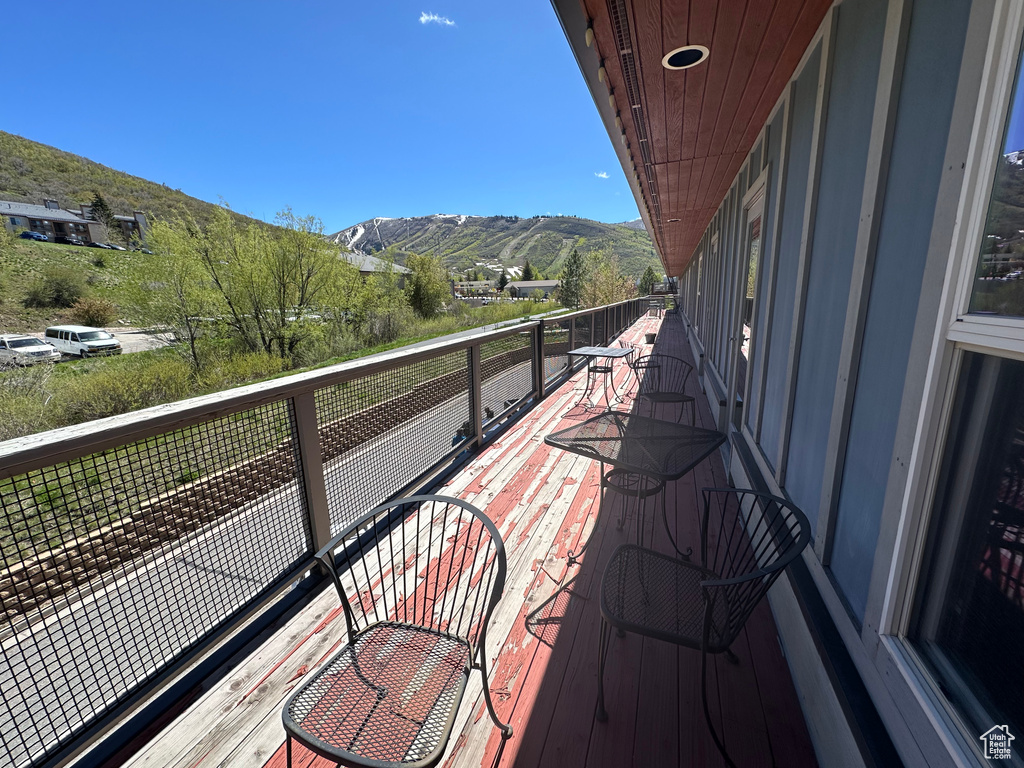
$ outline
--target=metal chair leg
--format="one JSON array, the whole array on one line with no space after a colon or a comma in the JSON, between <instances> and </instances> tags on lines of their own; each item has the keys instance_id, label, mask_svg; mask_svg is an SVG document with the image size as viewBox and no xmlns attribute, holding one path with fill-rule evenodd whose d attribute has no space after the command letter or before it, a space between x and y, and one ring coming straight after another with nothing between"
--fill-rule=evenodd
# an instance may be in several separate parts
<instances>
[{"instance_id":1,"label":"metal chair leg","mask_svg":"<svg viewBox=\"0 0 1024 768\"><path fill-rule=\"evenodd\" d=\"M292 740L290 734L286 734L286 761L287 768L291 768L292 762Z\"/></svg>"},{"instance_id":2,"label":"metal chair leg","mask_svg":"<svg viewBox=\"0 0 1024 768\"><path fill-rule=\"evenodd\" d=\"M702 658L701 681L703 708L707 725L714 741L729 768L737 768L728 754L724 744L720 739L715 729L710 713L707 697L707 651L702 647Z\"/></svg>"},{"instance_id":3,"label":"metal chair leg","mask_svg":"<svg viewBox=\"0 0 1024 768\"><path fill-rule=\"evenodd\" d=\"M611 626L602 618L599 642L599 666L598 689L598 706L595 718L598 722L606 722L608 718L605 707L604 696L604 686L603 681L605 664L609 643Z\"/></svg>"},{"instance_id":4,"label":"metal chair leg","mask_svg":"<svg viewBox=\"0 0 1024 768\"><path fill-rule=\"evenodd\" d=\"M486 704L490 718L502 733L502 739L506 740L512 736L513 730L511 725L502 723L495 712L490 692L486 666L485 655L481 649L479 668L482 674L483 690Z\"/></svg>"}]
</instances>

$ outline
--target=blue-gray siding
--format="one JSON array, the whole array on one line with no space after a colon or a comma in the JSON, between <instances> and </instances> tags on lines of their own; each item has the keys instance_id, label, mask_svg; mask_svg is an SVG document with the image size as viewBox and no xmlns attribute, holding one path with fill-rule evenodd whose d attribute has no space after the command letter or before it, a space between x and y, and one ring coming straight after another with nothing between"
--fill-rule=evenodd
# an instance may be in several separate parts
<instances>
[{"instance_id":1,"label":"blue-gray siding","mask_svg":"<svg viewBox=\"0 0 1024 768\"><path fill-rule=\"evenodd\" d=\"M793 326L794 301L812 142L816 97L821 57L820 43L809 58L794 87L790 118L790 141L787 151L787 173L782 196L783 204L773 303L772 321L770 330L760 443L763 454L773 469L778 466L778 451L782 427L781 419L784 403L788 355Z\"/></svg>"},{"instance_id":2,"label":"blue-gray siding","mask_svg":"<svg viewBox=\"0 0 1024 768\"><path fill-rule=\"evenodd\" d=\"M799 507L807 511L813 527L817 519L841 347L845 325L851 270L855 251L886 14L885 0L864 0L839 6L833 70L826 122L800 354L785 487Z\"/></svg>"},{"instance_id":3,"label":"blue-gray siding","mask_svg":"<svg viewBox=\"0 0 1024 768\"><path fill-rule=\"evenodd\" d=\"M903 389L954 100L953 88L936 88L934 83L955 83L959 72L970 5L969 0L917 0L914 6L897 115L850 427L831 560L833 575L856 619L863 621L873 560L889 471L894 462L904 464L908 457L892 455Z\"/></svg>"}]
</instances>

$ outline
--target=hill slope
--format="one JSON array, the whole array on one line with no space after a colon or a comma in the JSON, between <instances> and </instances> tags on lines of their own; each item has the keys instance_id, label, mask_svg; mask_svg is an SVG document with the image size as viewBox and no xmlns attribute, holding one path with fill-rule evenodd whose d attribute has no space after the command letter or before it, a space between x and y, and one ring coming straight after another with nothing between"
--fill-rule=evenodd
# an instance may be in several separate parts
<instances>
[{"instance_id":1,"label":"hill slope","mask_svg":"<svg viewBox=\"0 0 1024 768\"><path fill-rule=\"evenodd\" d=\"M662 269L647 231L622 224L609 224L573 217L543 217L521 218L513 216L484 217L447 214L436 214L432 216L407 218L376 218L346 228L330 236L337 243L368 253L394 248L399 262L410 252L440 256L445 265L459 273L474 268L485 268L494 274L502 269L521 267L526 259L551 278L558 274L566 258L575 246L583 253L602 248L617 254L623 273L639 277L649 264L660 274Z\"/></svg>"},{"instance_id":2,"label":"hill slope","mask_svg":"<svg viewBox=\"0 0 1024 768\"><path fill-rule=\"evenodd\" d=\"M187 210L200 222L206 222L218 206L187 195L178 190L115 170L79 156L11 134L0 131L0 199L20 202L41 204L44 198L56 199L64 209L76 209L80 204L90 202L95 192L99 192L116 214L129 215L135 210L141 210L156 218L167 219L182 209Z\"/></svg>"}]
</instances>

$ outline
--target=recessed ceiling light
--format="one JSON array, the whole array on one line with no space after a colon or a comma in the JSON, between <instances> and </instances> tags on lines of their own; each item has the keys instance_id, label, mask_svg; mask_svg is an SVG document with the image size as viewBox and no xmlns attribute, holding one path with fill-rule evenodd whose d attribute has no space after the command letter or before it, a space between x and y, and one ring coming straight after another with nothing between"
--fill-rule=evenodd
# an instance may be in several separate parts
<instances>
[{"instance_id":1,"label":"recessed ceiling light","mask_svg":"<svg viewBox=\"0 0 1024 768\"><path fill-rule=\"evenodd\" d=\"M681 220L678 218L671 218L667 220L670 223L678 222Z\"/></svg>"},{"instance_id":2,"label":"recessed ceiling light","mask_svg":"<svg viewBox=\"0 0 1024 768\"><path fill-rule=\"evenodd\" d=\"M709 50L707 47L700 45L689 45L675 49L664 56L662 60L662 64L665 68L675 70L686 69L702 62L709 56Z\"/></svg>"}]
</instances>

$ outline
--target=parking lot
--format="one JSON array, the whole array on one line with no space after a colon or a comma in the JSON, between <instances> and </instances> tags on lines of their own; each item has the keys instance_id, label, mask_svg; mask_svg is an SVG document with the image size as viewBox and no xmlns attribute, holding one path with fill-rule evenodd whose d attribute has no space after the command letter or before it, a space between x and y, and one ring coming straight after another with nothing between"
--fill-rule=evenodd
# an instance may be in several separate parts
<instances>
[{"instance_id":1,"label":"parking lot","mask_svg":"<svg viewBox=\"0 0 1024 768\"><path fill-rule=\"evenodd\" d=\"M153 350L171 344L171 333L154 333L140 328L115 326L103 328L119 340L122 346L122 353L130 353ZM44 340L44 333L41 331L28 334L40 339Z\"/></svg>"}]
</instances>

